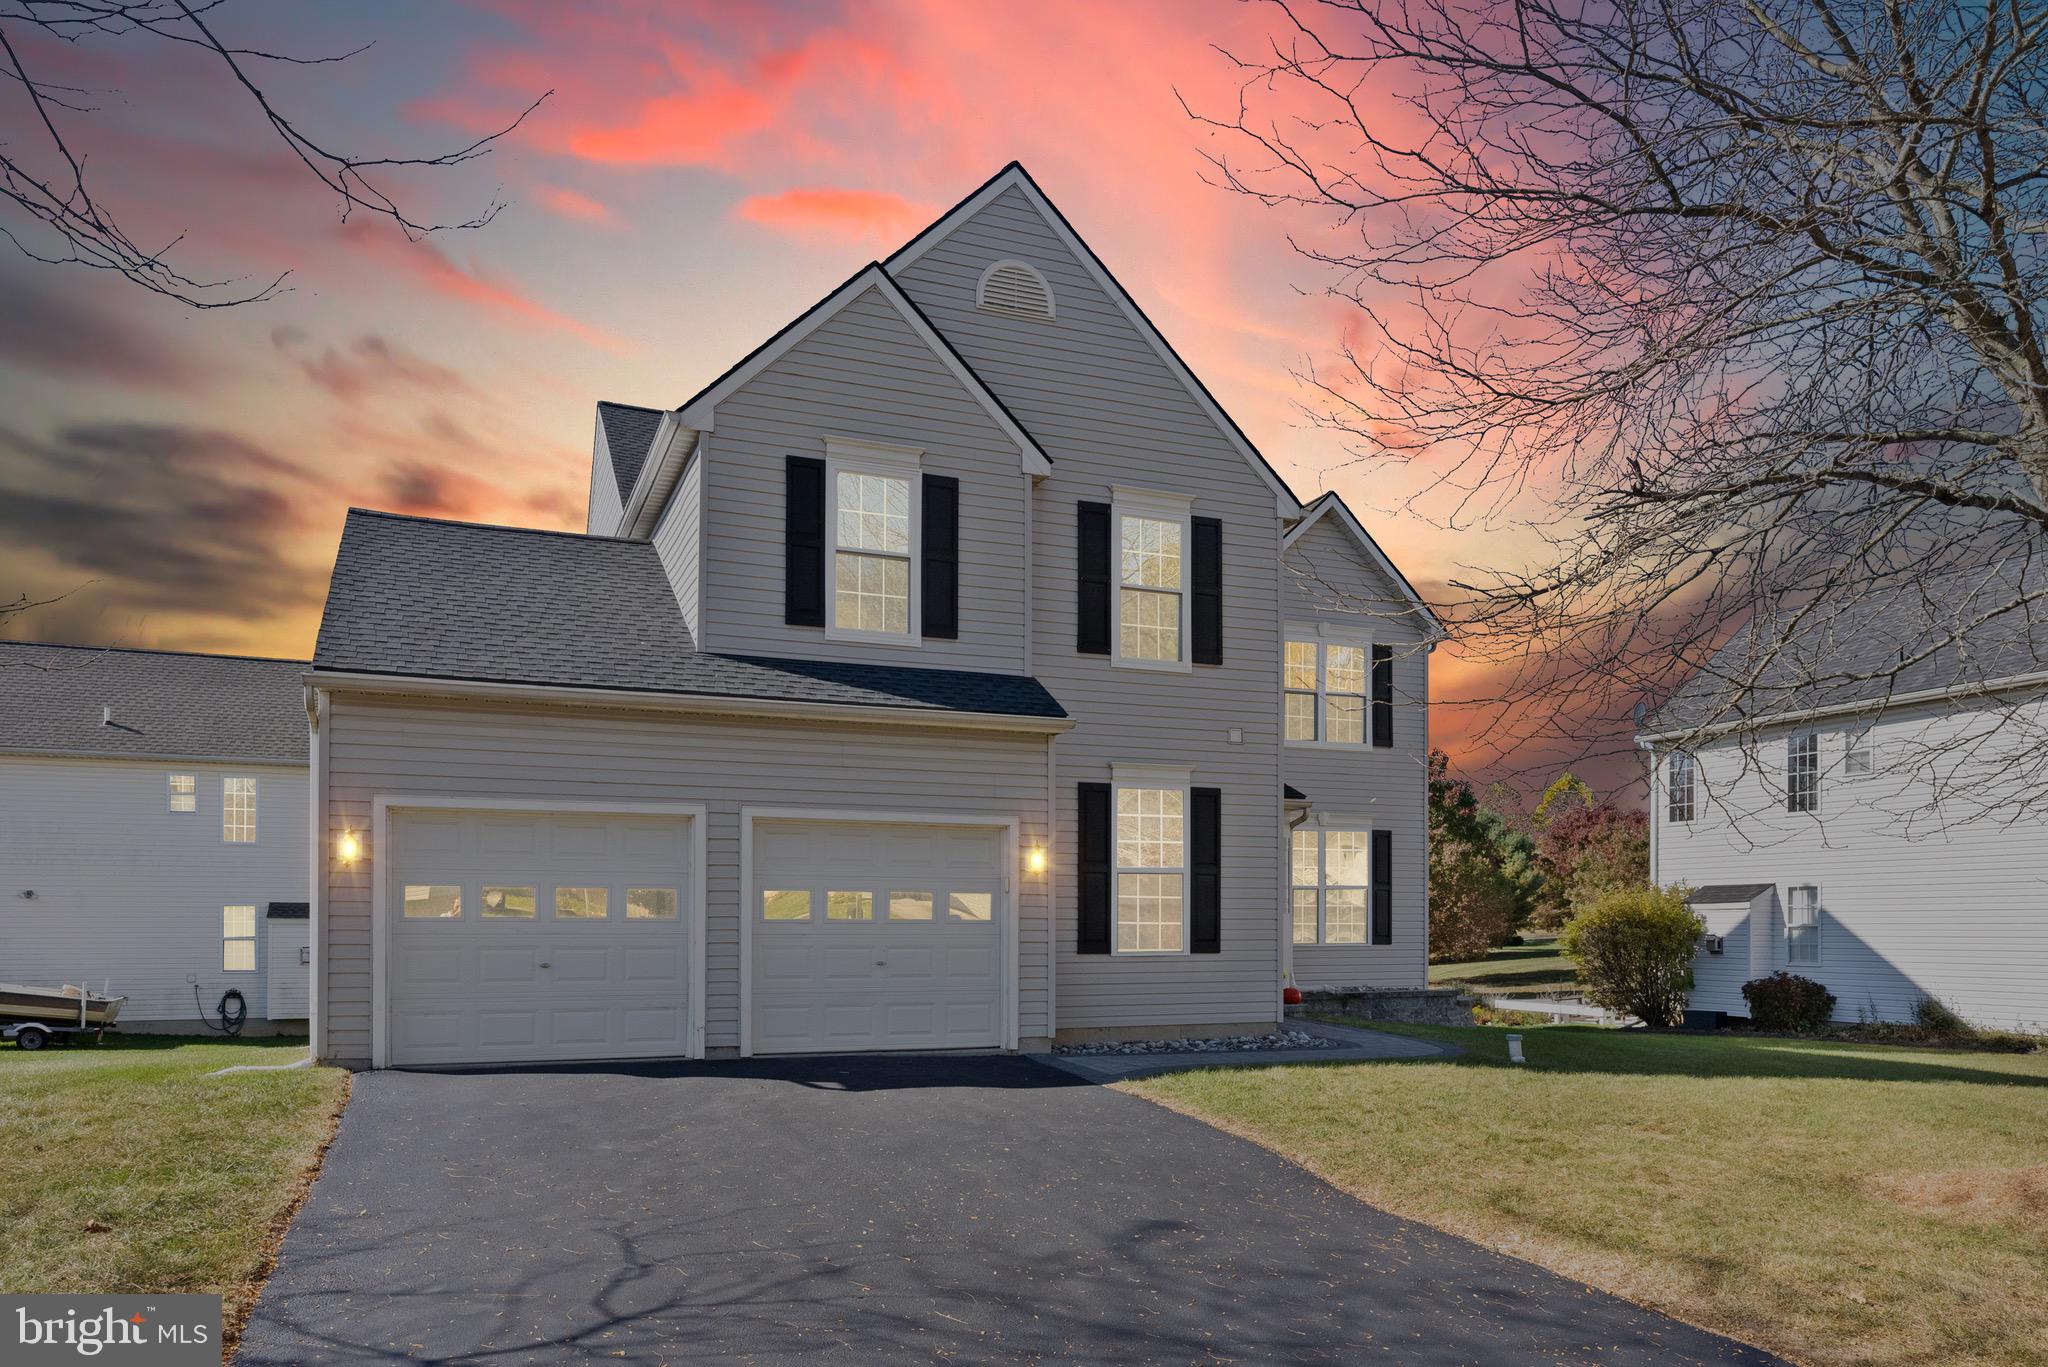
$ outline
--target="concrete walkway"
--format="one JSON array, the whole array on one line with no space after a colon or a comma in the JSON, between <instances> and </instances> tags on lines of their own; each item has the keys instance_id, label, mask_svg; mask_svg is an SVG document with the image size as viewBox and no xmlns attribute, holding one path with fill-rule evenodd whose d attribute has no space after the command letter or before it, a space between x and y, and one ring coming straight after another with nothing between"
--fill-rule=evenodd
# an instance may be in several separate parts
<instances>
[{"instance_id":1,"label":"concrete walkway","mask_svg":"<svg viewBox=\"0 0 2048 1367\"><path fill-rule=\"evenodd\" d=\"M1260 1067L1290 1064L1403 1060L1455 1055L1463 1051L1454 1047L1375 1031L1290 1017L1285 1027L1333 1041L1329 1047L1263 1051L1223 1051L1174 1054L1030 1055L1035 1060L1099 1084L1199 1068L1228 1067Z\"/></svg>"}]
</instances>

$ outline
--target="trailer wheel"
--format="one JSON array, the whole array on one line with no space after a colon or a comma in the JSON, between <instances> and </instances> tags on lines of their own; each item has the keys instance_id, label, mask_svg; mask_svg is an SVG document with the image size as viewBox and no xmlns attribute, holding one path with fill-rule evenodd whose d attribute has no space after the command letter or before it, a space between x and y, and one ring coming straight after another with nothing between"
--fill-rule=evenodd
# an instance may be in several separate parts
<instances>
[{"instance_id":1,"label":"trailer wheel","mask_svg":"<svg viewBox=\"0 0 2048 1367\"><path fill-rule=\"evenodd\" d=\"M49 1037L45 1030L34 1026L25 1026L18 1032L16 1039L18 1047L25 1051L35 1051L43 1048Z\"/></svg>"}]
</instances>

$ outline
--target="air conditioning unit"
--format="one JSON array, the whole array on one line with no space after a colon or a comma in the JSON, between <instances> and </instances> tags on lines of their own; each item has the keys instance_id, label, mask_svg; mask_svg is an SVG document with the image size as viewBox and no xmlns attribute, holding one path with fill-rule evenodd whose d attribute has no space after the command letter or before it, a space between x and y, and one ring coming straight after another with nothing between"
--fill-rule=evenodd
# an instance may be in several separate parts
<instances>
[{"instance_id":1,"label":"air conditioning unit","mask_svg":"<svg viewBox=\"0 0 2048 1367\"><path fill-rule=\"evenodd\" d=\"M1721 955L1724 950L1724 940L1722 936L1713 934L1702 935L1701 943L1706 952L1711 955Z\"/></svg>"}]
</instances>

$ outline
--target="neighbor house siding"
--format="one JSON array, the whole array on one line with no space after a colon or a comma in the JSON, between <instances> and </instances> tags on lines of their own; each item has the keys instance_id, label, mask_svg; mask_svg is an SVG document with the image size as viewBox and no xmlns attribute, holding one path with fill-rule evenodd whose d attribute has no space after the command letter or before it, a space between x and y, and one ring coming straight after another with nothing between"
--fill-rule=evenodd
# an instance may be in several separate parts
<instances>
[{"instance_id":1,"label":"neighbor house siding","mask_svg":"<svg viewBox=\"0 0 2048 1367\"><path fill-rule=\"evenodd\" d=\"M705 437L687 458L688 463L657 524L652 541L673 586L686 628L699 649L708 649L702 634L701 591L703 470L710 438Z\"/></svg>"},{"instance_id":2,"label":"neighbor house siding","mask_svg":"<svg viewBox=\"0 0 2048 1367\"><path fill-rule=\"evenodd\" d=\"M879 292L868 290L717 406L704 501L709 582L704 589L702 640L717 651L927 667L1019 672L1024 670L1025 595L1022 532L1028 516L1019 475L1023 455L971 393ZM830 639L823 628L785 625L784 530L787 457L825 458L827 436L921 448L921 471L960 479L959 638L922 639L915 619L904 645Z\"/></svg>"},{"instance_id":3,"label":"neighbor house siding","mask_svg":"<svg viewBox=\"0 0 2048 1367\"><path fill-rule=\"evenodd\" d=\"M1394 649L1394 745L1390 748L1285 744L1283 762L1285 780L1311 800L1310 825L1335 829L1368 828L1393 832L1393 943L1386 945L1292 945L1292 978L1297 986L1421 987L1426 983L1428 946L1426 801L1429 655L1425 633L1400 589L1376 566L1346 528L1331 513L1318 520L1288 550L1282 564L1283 625L1328 623Z\"/></svg>"},{"instance_id":4,"label":"neighbor house siding","mask_svg":"<svg viewBox=\"0 0 2048 1367\"><path fill-rule=\"evenodd\" d=\"M1722 955L1696 954L1693 1008L1747 1015L1740 985L1751 977L1749 936L1759 930L1767 937L1766 971L1783 969L1820 981L1837 996L1836 1018L1907 1019L1920 998L1932 995L1981 1024L2025 1028L2048 1027L2048 880L2043 873L2048 823L2037 811L1965 821L1960 802L1943 809L1929 791L1886 769L1921 746L1939 749L1997 723L1994 711L1929 705L1888 711L1876 725L1877 773L1852 779L1841 771L1845 739L1862 724L1845 720L1814 722L1822 746L1820 812L1800 815L1784 811L1785 732L1771 733L1747 755L1734 741L1702 749L1698 817L1688 824L1668 821L1661 758L1654 798L1655 878L1663 885L1771 884L1754 927L1741 908L1701 908L1710 932L1727 937ZM1819 964L1788 964L1782 914L1789 886L1817 885L1822 909Z\"/></svg>"},{"instance_id":5,"label":"neighbor house siding","mask_svg":"<svg viewBox=\"0 0 2048 1367\"><path fill-rule=\"evenodd\" d=\"M1274 492L1201 409L1116 305L1018 192L1000 194L898 274L899 282L1052 458L1052 475L1036 483L1031 520L1033 596L1032 669L1078 723L1058 744L1059 829L1053 868L1057 886L1057 1015L1062 1031L1273 1021L1279 1015L1279 831L1277 571L1279 530ZM1190 767L1192 784L1222 789L1222 952L1142 957L1077 953L1077 782L1109 782L1116 763ZM1192 495L1194 516L1224 521L1224 663L1177 673L1113 667L1110 658L1076 651L1076 504L1110 500L1112 484ZM1044 274L1056 296L1055 320L1018 319L984 314L975 308L976 282L989 263L1006 257L1027 260Z\"/></svg>"},{"instance_id":6,"label":"neighbor house siding","mask_svg":"<svg viewBox=\"0 0 2048 1367\"><path fill-rule=\"evenodd\" d=\"M596 422L593 449L591 481L587 504L586 532L596 535L615 535L623 512L615 472L610 456L601 413Z\"/></svg>"},{"instance_id":7,"label":"neighbor house siding","mask_svg":"<svg viewBox=\"0 0 2048 1367\"><path fill-rule=\"evenodd\" d=\"M707 807L707 1049L730 1050L739 1045L740 808L744 805L858 809L882 821L890 812L1015 818L1022 849L1045 838L1045 738L975 731L884 728L664 716L612 711L491 706L465 707L341 695L327 713L330 848L343 828L367 833L378 794L510 798L545 801L706 803ZM322 947L328 979L325 1057L360 1066L371 1058L371 905L380 854L367 845L353 869L330 868ZM1008 870L1019 924L1020 1034L1027 1039L1048 1034L1044 882Z\"/></svg>"},{"instance_id":8,"label":"neighbor house siding","mask_svg":"<svg viewBox=\"0 0 2048 1367\"><path fill-rule=\"evenodd\" d=\"M266 1011L266 903L306 898L307 773L303 768L143 760L0 757L0 978L31 984L85 983L127 997L122 1023L167 1022L170 1028L199 1028L194 994L209 1013L229 987L242 991L253 1019ZM222 841L222 780L232 775L258 779L257 839L252 844ZM222 908L231 904L256 906L257 963L253 972L225 972L222 967ZM171 773L195 775L197 811L169 812L166 781Z\"/></svg>"}]
</instances>

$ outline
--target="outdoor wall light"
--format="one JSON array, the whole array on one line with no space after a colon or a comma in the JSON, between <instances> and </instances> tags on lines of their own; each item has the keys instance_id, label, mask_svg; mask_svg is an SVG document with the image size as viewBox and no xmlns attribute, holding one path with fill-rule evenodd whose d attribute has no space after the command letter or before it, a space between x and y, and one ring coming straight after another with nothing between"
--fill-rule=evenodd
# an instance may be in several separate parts
<instances>
[{"instance_id":1,"label":"outdoor wall light","mask_svg":"<svg viewBox=\"0 0 2048 1367\"><path fill-rule=\"evenodd\" d=\"M1046 871L1048 863L1047 853L1042 846L1036 846L1029 850L1026 856L1026 866L1028 871L1033 874L1041 874Z\"/></svg>"},{"instance_id":2,"label":"outdoor wall light","mask_svg":"<svg viewBox=\"0 0 2048 1367\"><path fill-rule=\"evenodd\" d=\"M342 864L352 864L359 858L361 850L360 839L352 830L345 830L337 840L337 855Z\"/></svg>"}]
</instances>

